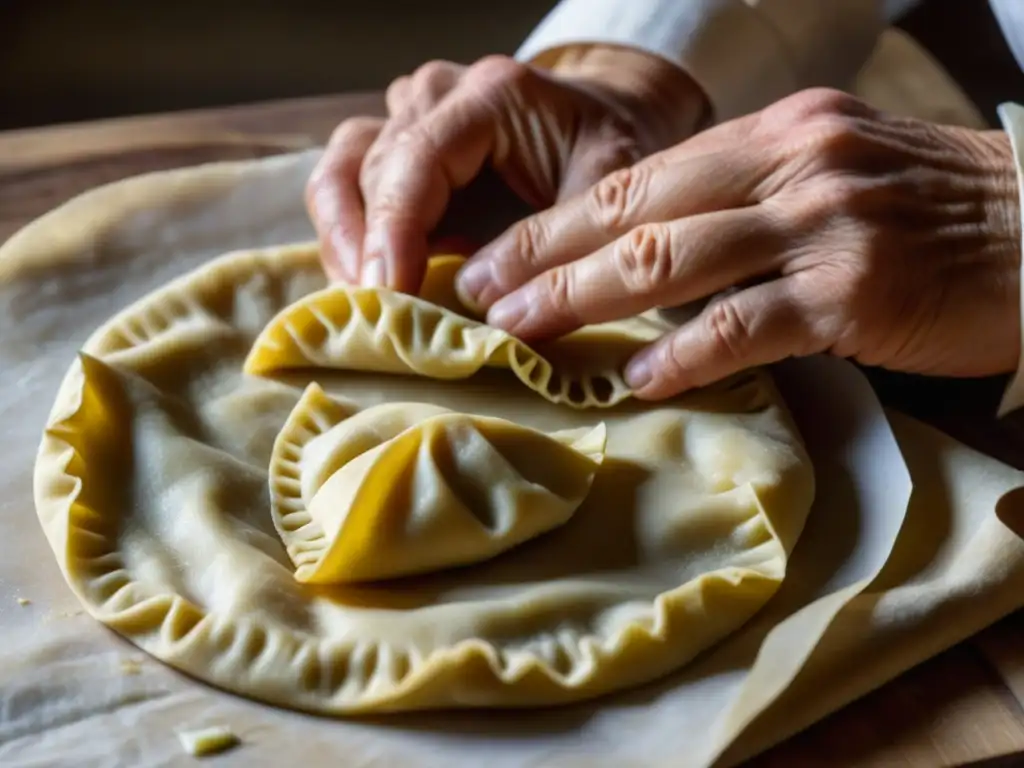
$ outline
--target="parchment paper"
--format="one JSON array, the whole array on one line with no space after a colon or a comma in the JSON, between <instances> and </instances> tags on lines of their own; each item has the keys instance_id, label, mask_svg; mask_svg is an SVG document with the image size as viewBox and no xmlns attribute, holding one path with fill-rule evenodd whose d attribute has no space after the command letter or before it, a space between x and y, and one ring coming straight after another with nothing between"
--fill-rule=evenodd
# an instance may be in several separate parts
<instances>
[{"instance_id":1,"label":"parchment paper","mask_svg":"<svg viewBox=\"0 0 1024 768\"><path fill-rule=\"evenodd\" d=\"M699 766L730 763L761 750L1024 604L1024 546L1012 529L1024 529L1024 474L988 459L909 419L883 412L860 373L841 361L822 358L788 363L775 371L815 461L819 496L779 596L738 634L679 674L658 684L582 706L533 713L441 714L355 721L327 720L270 708L215 691L151 661L83 614L60 576L32 509L30 476L39 434L59 381L84 337L110 314L172 277L228 250L308 239L313 235L302 208L301 189L317 154L313 152L254 162L218 165L133 179L94 191L35 223L0 248L0 694L0 765L171 766L184 760L175 731L217 722L232 727L244 744L213 763L372 766ZM928 115L932 107L948 111L959 99L914 51L901 61L926 73L896 80L929 83L926 102L901 111ZM968 107L958 121L969 123L978 116Z\"/></svg>"}]
</instances>

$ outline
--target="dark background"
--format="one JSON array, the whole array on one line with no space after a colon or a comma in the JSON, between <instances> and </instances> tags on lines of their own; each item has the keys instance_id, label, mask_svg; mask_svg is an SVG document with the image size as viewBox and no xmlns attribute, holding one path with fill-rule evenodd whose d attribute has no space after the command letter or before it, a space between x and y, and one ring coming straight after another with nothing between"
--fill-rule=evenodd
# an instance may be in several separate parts
<instances>
[{"instance_id":1,"label":"dark background","mask_svg":"<svg viewBox=\"0 0 1024 768\"><path fill-rule=\"evenodd\" d=\"M511 53L555 0L349 0L290 2L281 0L0 0L0 129L356 90L375 90L433 57L469 62L490 52ZM964 85L991 121L998 101L1024 98L1024 77L1016 67L984 0L930 0L900 23L943 62L954 77Z\"/></svg>"}]
</instances>

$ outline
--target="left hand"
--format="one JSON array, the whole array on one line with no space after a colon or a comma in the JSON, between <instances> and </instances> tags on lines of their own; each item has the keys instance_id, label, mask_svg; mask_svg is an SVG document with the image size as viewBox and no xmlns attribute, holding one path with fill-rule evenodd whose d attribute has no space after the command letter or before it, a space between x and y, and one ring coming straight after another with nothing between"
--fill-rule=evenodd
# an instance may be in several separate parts
<instances>
[{"instance_id":1,"label":"left hand","mask_svg":"<svg viewBox=\"0 0 1024 768\"><path fill-rule=\"evenodd\" d=\"M1014 162L1007 135L1000 131L980 132L883 114L845 93L814 89L794 95L760 112L725 123L602 180L587 192L518 223L475 255L460 273L462 300L488 312L488 321L528 341L555 337L581 327L714 296L701 314L637 354L626 369L627 380L640 398L657 399L713 382L746 368L822 351L895 370L949 376L982 376L1015 370L1020 351L1020 211Z\"/></svg>"},{"instance_id":2,"label":"left hand","mask_svg":"<svg viewBox=\"0 0 1024 768\"><path fill-rule=\"evenodd\" d=\"M468 67L449 62L428 62L413 75L395 80L387 91L388 120L354 117L338 126L307 186L307 206L318 233L325 270L332 279L387 287L415 294L420 287L429 253L428 240L448 210L454 194L466 189L488 165L524 201L538 209L590 186L611 170L628 165L693 133L707 107L703 91L683 71L653 55L629 49L599 45L566 47L549 69L541 69L504 57L487 57Z\"/></svg>"}]
</instances>

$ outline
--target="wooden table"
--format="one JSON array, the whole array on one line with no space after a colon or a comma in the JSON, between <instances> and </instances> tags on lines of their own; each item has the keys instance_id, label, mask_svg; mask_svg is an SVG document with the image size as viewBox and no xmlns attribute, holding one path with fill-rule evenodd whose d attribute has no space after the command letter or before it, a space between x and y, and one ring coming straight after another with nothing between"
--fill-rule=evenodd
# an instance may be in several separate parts
<instances>
[{"instance_id":1,"label":"wooden table","mask_svg":"<svg viewBox=\"0 0 1024 768\"><path fill-rule=\"evenodd\" d=\"M1024 616L1017 615L925 663L754 761L759 766L845 765L850 766L905 765L928 767L963 764L994 758L1024 748ZM217 160L265 156L322 143L339 120L356 113L379 114L384 107L378 95L349 95L100 122L0 134L0 243L25 223L76 194L96 185L144 172ZM995 422L983 414L980 422L961 412L950 414L945 404L967 392L991 415L1000 387L1000 382L924 382L907 377L875 376L877 386L890 403L938 425L959 438L1024 469L1024 421Z\"/></svg>"}]
</instances>

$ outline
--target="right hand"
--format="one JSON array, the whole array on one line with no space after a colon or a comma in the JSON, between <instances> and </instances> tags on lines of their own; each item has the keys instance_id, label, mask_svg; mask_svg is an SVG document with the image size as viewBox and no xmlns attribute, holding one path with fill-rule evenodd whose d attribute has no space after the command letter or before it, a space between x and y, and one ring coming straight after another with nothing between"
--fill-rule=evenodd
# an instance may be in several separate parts
<instances>
[{"instance_id":1,"label":"right hand","mask_svg":"<svg viewBox=\"0 0 1024 768\"><path fill-rule=\"evenodd\" d=\"M444 215L453 193L469 184L488 162L509 187L526 202L539 210L584 190L609 173L690 136L707 110L702 92L681 70L652 56L632 50L597 46L564 53L548 72L502 57L488 57L469 67L447 62L433 62L394 82L387 91L388 119L357 117L343 122L335 131L307 186L306 203L318 234L325 271L332 280L387 286L410 294L419 291L428 255L428 236Z\"/></svg>"}]
</instances>

